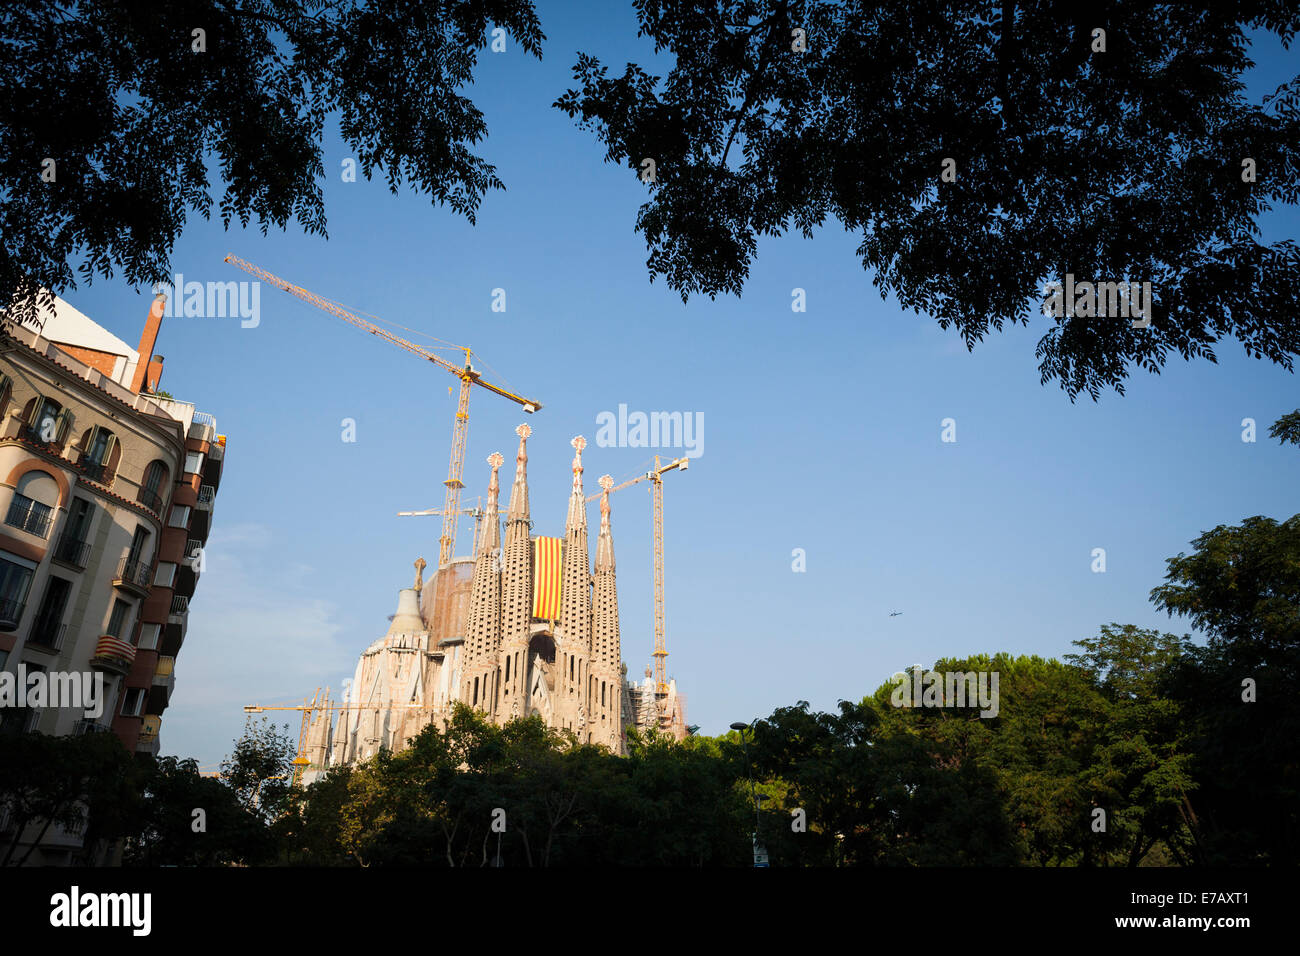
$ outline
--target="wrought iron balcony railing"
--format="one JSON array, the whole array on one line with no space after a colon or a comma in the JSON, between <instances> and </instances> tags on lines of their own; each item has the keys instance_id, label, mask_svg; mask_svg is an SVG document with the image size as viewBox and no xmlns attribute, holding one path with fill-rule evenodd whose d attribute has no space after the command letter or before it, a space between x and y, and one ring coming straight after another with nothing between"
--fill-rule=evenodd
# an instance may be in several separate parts
<instances>
[{"instance_id":1,"label":"wrought iron balcony railing","mask_svg":"<svg viewBox=\"0 0 1300 956\"><path fill-rule=\"evenodd\" d=\"M42 538L48 535L51 523L52 509L48 506L20 494L14 494L5 520L6 524Z\"/></svg>"},{"instance_id":2,"label":"wrought iron balcony railing","mask_svg":"<svg viewBox=\"0 0 1300 956\"><path fill-rule=\"evenodd\" d=\"M90 545L71 532L66 531L60 535L54 551L54 558L58 560L81 569L86 567L90 552Z\"/></svg>"}]
</instances>

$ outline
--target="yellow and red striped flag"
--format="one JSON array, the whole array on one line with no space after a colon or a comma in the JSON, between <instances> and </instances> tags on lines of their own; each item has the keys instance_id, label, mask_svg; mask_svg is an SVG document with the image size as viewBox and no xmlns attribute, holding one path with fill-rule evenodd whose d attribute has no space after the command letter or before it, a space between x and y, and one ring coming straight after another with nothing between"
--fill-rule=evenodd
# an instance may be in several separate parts
<instances>
[{"instance_id":1,"label":"yellow and red striped flag","mask_svg":"<svg viewBox=\"0 0 1300 956\"><path fill-rule=\"evenodd\" d=\"M534 551L533 604L532 613L533 618L547 620L559 620L561 604L562 556L563 539L554 537L539 537L533 539Z\"/></svg>"}]
</instances>

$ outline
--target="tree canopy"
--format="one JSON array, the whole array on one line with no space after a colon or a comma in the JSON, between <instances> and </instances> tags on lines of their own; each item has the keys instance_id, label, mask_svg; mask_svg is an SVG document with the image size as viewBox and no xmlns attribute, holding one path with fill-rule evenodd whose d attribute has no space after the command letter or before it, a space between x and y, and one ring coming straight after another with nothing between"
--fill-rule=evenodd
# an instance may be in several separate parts
<instances>
[{"instance_id":1,"label":"tree canopy","mask_svg":"<svg viewBox=\"0 0 1300 956\"><path fill-rule=\"evenodd\" d=\"M307 232L324 235L322 139L327 115L337 114L343 139L364 176L382 175L395 193L405 184L471 220L487 191L504 188L492 165L471 150L487 133L482 113L460 90L471 78L491 24L538 58L543 35L530 0L399 0L388 2L301 0L182 0L159 5L87 0L76 3L9 4L0 22L5 64L0 76L0 306L13 305L15 318L29 322L37 313L36 289L58 290L120 269L132 285L166 280L170 251L192 212L209 218L214 205L209 176L215 172L221 187L215 204L222 221L283 228L293 219Z\"/></svg>"},{"instance_id":2,"label":"tree canopy","mask_svg":"<svg viewBox=\"0 0 1300 956\"><path fill-rule=\"evenodd\" d=\"M555 103L606 146L606 160L627 166L649 184L635 227L646 236L649 272L683 295L741 293L761 238L795 230L808 237L832 219L860 238L857 253L879 291L961 333L968 348L1007 322L1046 327L1037 348L1042 381L1056 380L1071 397L1122 385L1132 367L1158 372L1171 354L1214 359L1217 340L1234 336L1252 356L1290 367L1300 345L1293 290L1300 249L1292 240L1261 244L1257 220L1265 210L1300 198L1300 74L1257 103L1243 95L1250 31L1270 32L1289 46L1300 23L1300 9L1285 0L1196 4L1116 3L1094 8L1070 3L884 4L814 0L634 0L642 32L673 64L662 78L633 63L616 75L586 52L573 68L577 84ZM1041 282L1151 282L1147 328L1082 307L1045 320Z\"/></svg>"}]
</instances>

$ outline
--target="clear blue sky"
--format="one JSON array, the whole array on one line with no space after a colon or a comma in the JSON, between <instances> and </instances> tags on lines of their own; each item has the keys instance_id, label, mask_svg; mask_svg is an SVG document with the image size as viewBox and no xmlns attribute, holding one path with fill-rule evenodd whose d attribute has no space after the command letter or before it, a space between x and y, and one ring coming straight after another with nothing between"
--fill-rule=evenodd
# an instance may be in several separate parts
<instances>
[{"instance_id":1,"label":"clear blue sky","mask_svg":"<svg viewBox=\"0 0 1300 956\"><path fill-rule=\"evenodd\" d=\"M1058 388L1040 386L1034 349L1048 319L993 336L968 354L957 335L879 298L843 230L763 242L743 298L682 302L661 283L648 283L644 241L632 228L645 189L550 103L568 86L579 49L612 65L652 59L629 4L541 4L545 59L484 52L472 96L486 115L491 137L480 147L508 187L484 200L477 227L409 192L393 197L382 182L341 183L342 143L331 133L325 159L329 239L192 221L175 250L172 267L194 281L246 279L221 259L229 251L322 295L476 350L515 390L540 399L528 462L536 534L563 534L572 436L585 433L588 492L605 471L622 480L644 470L654 450L595 447L596 415L619 408L704 413L704 455L665 480L668 669L688 696L688 718L708 734L804 698L822 710L869 693L903 666L985 651L1058 656L1111 620L1185 633L1148 604L1170 558L1202 531L1256 514L1284 518L1299 510L1300 454L1265 437L1269 423L1300 404L1297 378L1223 341L1218 364L1172 360L1160 377L1136 373L1125 394L1071 403ZM451 376L289 296L264 286L259 327L242 329L238 319L169 318L157 348L167 358L162 387L214 414L229 443L211 540L162 733L163 750L216 765L242 730L244 703L293 703L352 674L360 650L382 635L417 555L436 564L439 518L396 518L397 510L441 507L454 408ZM652 651L651 508L644 484L616 495L613 514L625 661L638 676ZM479 390L472 398L465 500L486 493L488 453L511 454L522 412ZM148 309L149 291L102 279L65 297L133 345ZM1294 56L1273 43L1258 50L1253 94L1294 75ZM1265 220L1265 240L1297 236L1300 216L1288 208ZM957 443L940 443L940 420L957 420ZM792 288L807 289L807 313L790 311ZM1091 573L1092 548L1106 548L1107 573ZM1257 421L1260 440L1243 444L1241 420ZM493 288L506 289L507 312L491 312ZM356 419L357 442L342 442L342 419ZM805 549L807 572L792 572L792 549Z\"/></svg>"}]
</instances>

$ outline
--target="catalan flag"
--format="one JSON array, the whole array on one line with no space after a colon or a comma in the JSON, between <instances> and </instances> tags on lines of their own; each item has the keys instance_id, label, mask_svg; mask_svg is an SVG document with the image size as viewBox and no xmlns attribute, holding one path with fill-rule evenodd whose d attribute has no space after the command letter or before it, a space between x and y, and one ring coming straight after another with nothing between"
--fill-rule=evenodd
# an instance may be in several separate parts
<instances>
[{"instance_id":1,"label":"catalan flag","mask_svg":"<svg viewBox=\"0 0 1300 956\"><path fill-rule=\"evenodd\" d=\"M545 620L559 620L561 604L562 556L563 539L552 537L537 537L533 539L534 552L533 603L532 614L533 618Z\"/></svg>"}]
</instances>

